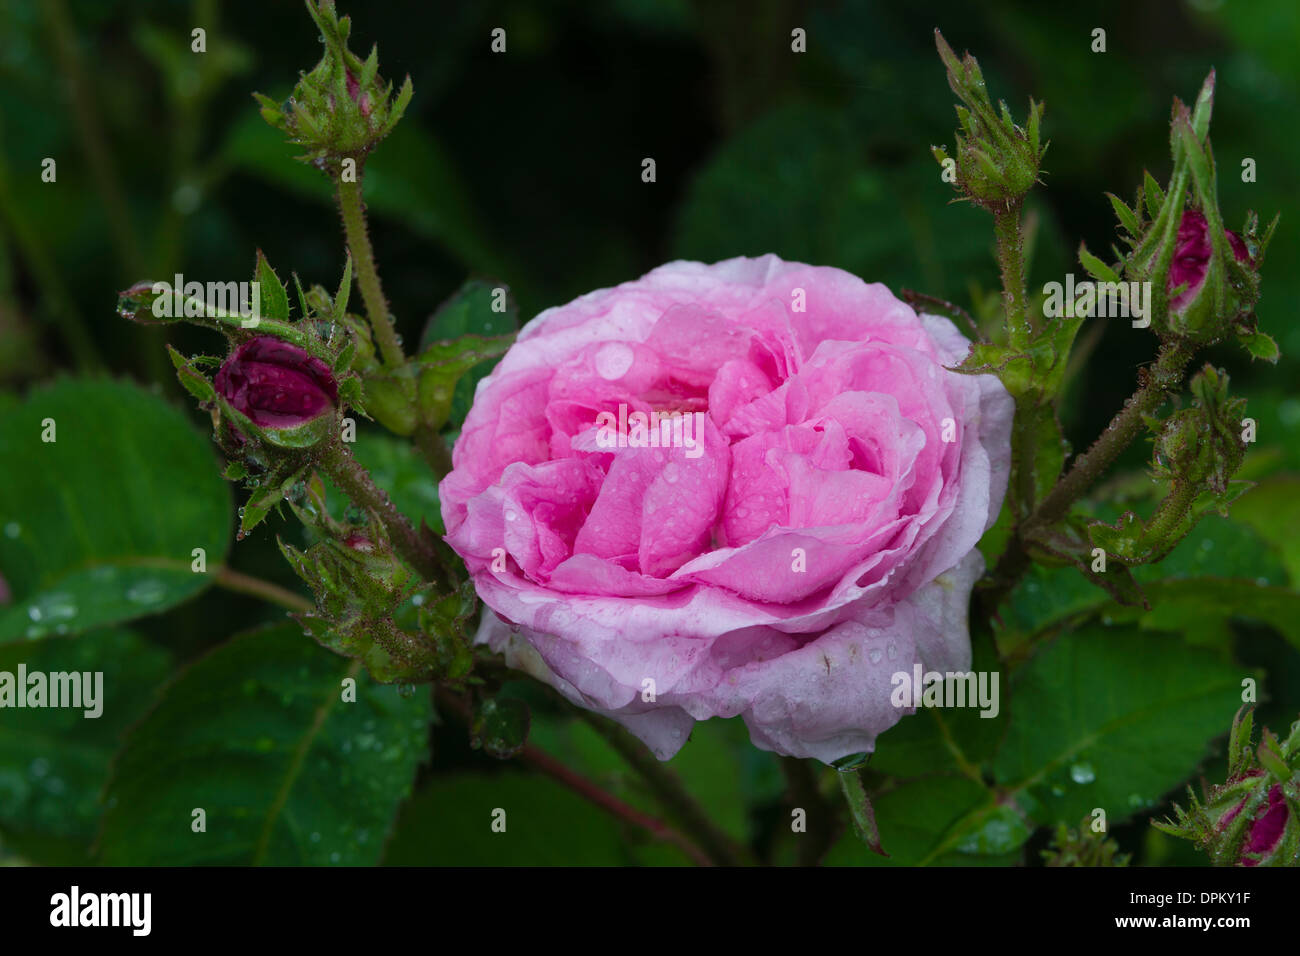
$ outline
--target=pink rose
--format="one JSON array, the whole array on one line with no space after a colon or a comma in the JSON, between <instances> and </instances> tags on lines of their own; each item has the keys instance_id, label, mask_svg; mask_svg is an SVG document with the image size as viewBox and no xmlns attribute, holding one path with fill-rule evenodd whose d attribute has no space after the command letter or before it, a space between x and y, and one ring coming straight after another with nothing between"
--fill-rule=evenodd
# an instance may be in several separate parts
<instances>
[{"instance_id":1,"label":"pink rose","mask_svg":"<svg viewBox=\"0 0 1300 956\"><path fill-rule=\"evenodd\" d=\"M967 601L984 564L974 546L998 514L1008 474L1012 401L994 376L963 376L944 369L963 358L970 344L947 319L916 314L886 289L836 269L789 263L772 256L715 263L672 262L617 288L597 291L537 316L478 391L440 492L448 542L463 556L487 607L478 638L582 706L618 719L665 760L682 746L695 720L742 715L758 747L826 762L874 748L875 737L911 710L891 705L891 677L920 663L926 670L961 671L970 667ZM645 447L651 421L659 447Z\"/></svg>"}]
</instances>

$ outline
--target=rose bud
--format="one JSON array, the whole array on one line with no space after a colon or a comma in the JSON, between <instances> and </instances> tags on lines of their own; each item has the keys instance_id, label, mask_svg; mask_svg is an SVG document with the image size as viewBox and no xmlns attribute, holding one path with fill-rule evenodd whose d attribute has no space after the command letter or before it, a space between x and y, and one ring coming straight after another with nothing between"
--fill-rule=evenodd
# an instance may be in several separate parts
<instances>
[{"instance_id":1,"label":"rose bud","mask_svg":"<svg viewBox=\"0 0 1300 956\"><path fill-rule=\"evenodd\" d=\"M1300 721L1292 725L1290 737L1280 741L1266 730L1258 750L1251 747L1252 714L1243 710L1235 720L1229 743L1229 775L1224 784L1209 786L1202 801L1189 791L1190 806L1186 809L1174 804L1174 821L1153 821L1156 829L1197 843L1210 854L1212 863L1221 866L1293 866L1300 862Z\"/></svg>"},{"instance_id":2,"label":"rose bud","mask_svg":"<svg viewBox=\"0 0 1300 956\"><path fill-rule=\"evenodd\" d=\"M317 442L332 424L338 396L337 385L328 366L299 347L270 336L259 336L242 344L227 359L215 377L214 383L219 399L245 421L237 423L241 429L250 424L256 436L283 447L303 447Z\"/></svg>"},{"instance_id":3,"label":"rose bud","mask_svg":"<svg viewBox=\"0 0 1300 956\"><path fill-rule=\"evenodd\" d=\"M1289 810L1280 785L1275 784L1268 790L1268 801L1252 822L1243 855L1240 861L1242 866L1257 866L1272 859L1282 842L1289 816Z\"/></svg>"},{"instance_id":4,"label":"rose bud","mask_svg":"<svg viewBox=\"0 0 1300 956\"><path fill-rule=\"evenodd\" d=\"M1227 282L1225 264L1215 268L1213 246L1206 217L1199 210L1189 209L1184 212L1179 225L1174 252L1166 282L1166 290L1169 295L1169 321L1171 328L1181 334L1199 337L1233 318L1233 314L1214 316L1215 300L1220 284ZM1251 265L1251 258L1244 240L1233 231L1225 230L1225 236L1237 262ZM1237 311L1237 297L1229 284L1227 291L1227 300L1230 314Z\"/></svg>"}]
</instances>

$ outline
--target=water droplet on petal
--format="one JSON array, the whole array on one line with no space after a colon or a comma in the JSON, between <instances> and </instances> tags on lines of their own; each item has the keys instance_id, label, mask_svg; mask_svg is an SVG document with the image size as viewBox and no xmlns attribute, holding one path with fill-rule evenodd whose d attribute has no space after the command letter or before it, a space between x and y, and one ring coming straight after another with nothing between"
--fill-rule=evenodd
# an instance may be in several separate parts
<instances>
[{"instance_id":1,"label":"water droplet on petal","mask_svg":"<svg viewBox=\"0 0 1300 956\"><path fill-rule=\"evenodd\" d=\"M597 352L594 358L595 369L602 378L612 381L622 378L632 366L634 361L634 352L628 345L618 342L610 342L602 346Z\"/></svg>"},{"instance_id":2,"label":"water droplet on petal","mask_svg":"<svg viewBox=\"0 0 1300 956\"><path fill-rule=\"evenodd\" d=\"M1071 766L1070 771L1070 776L1073 781L1078 784L1088 784L1093 782L1096 778L1095 770L1091 764L1087 762L1081 762Z\"/></svg>"}]
</instances>

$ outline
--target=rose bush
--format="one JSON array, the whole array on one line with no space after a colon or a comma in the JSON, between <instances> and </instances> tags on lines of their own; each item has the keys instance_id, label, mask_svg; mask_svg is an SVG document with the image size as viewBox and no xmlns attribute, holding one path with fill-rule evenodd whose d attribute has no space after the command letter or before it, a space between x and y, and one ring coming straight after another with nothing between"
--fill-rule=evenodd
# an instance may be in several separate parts
<instances>
[{"instance_id":1,"label":"rose bush","mask_svg":"<svg viewBox=\"0 0 1300 956\"><path fill-rule=\"evenodd\" d=\"M714 263L672 262L631 283L589 294L537 316L478 391L440 491L448 541L463 557L488 608L477 637L575 702L618 719L665 759L681 748L694 720L743 715L758 747L828 761L865 750L904 713L890 703L891 674L912 669L964 670L970 658L966 618L970 590L984 565L974 546L998 514L1007 478L1012 401L994 376L961 376L944 368L960 361L970 345L947 319L917 314L885 289L836 269L789 263L770 256ZM626 413L700 413L701 433L671 447L603 447L597 426L624 405Z\"/></svg>"}]
</instances>

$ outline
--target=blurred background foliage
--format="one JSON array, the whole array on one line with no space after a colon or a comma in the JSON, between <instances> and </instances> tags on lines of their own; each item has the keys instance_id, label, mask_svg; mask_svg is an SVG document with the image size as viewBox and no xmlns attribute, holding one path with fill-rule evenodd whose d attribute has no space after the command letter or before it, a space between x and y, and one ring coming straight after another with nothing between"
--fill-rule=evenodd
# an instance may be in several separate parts
<instances>
[{"instance_id":1,"label":"blurred background foliage","mask_svg":"<svg viewBox=\"0 0 1300 956\"><path fill-rule=\"evenodd\" d=\"M1248 208L1283 218L1266 267L1259 321L1283 349L1280 366L1252 365L1236 347L1213 351L1260 426L1244 476L1264 480L1231 523L1210 521L1171 558L1201 564L1172 574L1250 577L1293 596L1297 573L1300 327L1291 314L1300 296L1300 153L1292 144L1300 100L1300 8L1293 1L920 4L778 0L440 0L436 3L348 3L358 50L378 42L385 77L413 76L416 95L406 119L367 165L366 189L377 256L402 334L411 342L439 303L471 275L507 282L524 317L681 257L706 260L771 252L971 305L997 289L989 217L952 199L928 148L950 142L956 118L932 40L938 25L955 48L977 53L993 94L1022 115L1029 94L1046 101L1047 175L1030 202L1036 229L1030 288L1082 271L1072 259L1080 239L1099 252L1116 239L1107 190L1130 199L1145 168L1167 177L1170 98L1191 99L1211 65L1219 71L1213 138L1228 225L1239 228ZM167 340L186 353L213 347L207 333L189 328L143 329L114 315L115 292L141 279L244 279L260 247L281 272L332 287L344 264L339 222L328 187L256 114L252 90L280 99L320 54L300 2L8 0L0 10L0 412L37 384L70 372L136 379L186 409L162 348ZM470 750L460 725L437 725L432 750L387 850L390 862L679 862L673 851L636 839L565 790ZM738 721L703 724L675 766L731 834L790 859L777 758L751 749ZM1185 633L1206 673L1269 674L1261 720L1281 730L1300 712L1300 655L1281 611L1233 616L1173 602L1163 618L1133 625ZM1152 335L1097 319L1085 333L1062 421L1076 448L1092 440L1133 388L1138 368L1155 354ZM282 614L253 598L211 591L98 641L155 648L141 674L195 659L236 632ZM1036 862L1042 836L986 845L960 833L926 856L949 819L924 781L883 794L882 839L903 849L899 861ZM534 696L534 741L638 804L651 805L605 745L582 725L560 720L543 694ZM77 859L93 831L93 807L48 827L6 811L35 801L0 763L0 830L14 853ZM469 827L484 792L514 792L537 820L594 818L560 844L548 838L493 841L485 826ZM1143 793L1116 837L1137 863L1200 863L1201 856L1149 831L1164 793ZM230 550L234 568L297 590L273 538L300 534L289 522L276 521ZM1088 585L1055 577L1052 607L1022 592L1007 625L1031 630L1102 600ZM1198 715L1191 733L1192 762L1230 722L1232 707ZM926 723L918 716L883 739L880 766L889 766ZM401 477L416 507L432 501L428 476ZM396 461L381 436L362 436L374 460ZM852 843L833 851L833 861L868 862ZM508 53L490 53L489 31L507 29ZM1245 157L1257 160L1257 182L1243 183L1236 173ZM1139 470L1150 448L1138 442L1122 465ZM190 30L206 28L206 54L190 53ZM792 28L807 30L807 54L791 53ZM642 158L656 159L657 182L641 182ZM1106 29L1107 52L1091 52L1093 28ZM45 158L57 160L57 183L40 181ZM1049 789L1021 806L1056 799ZM1221 780L1221 758L1203 772Z\"/></svg>"}]
</instances>

